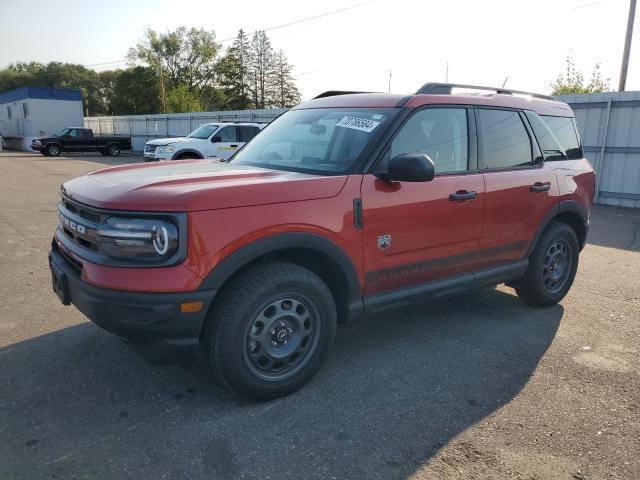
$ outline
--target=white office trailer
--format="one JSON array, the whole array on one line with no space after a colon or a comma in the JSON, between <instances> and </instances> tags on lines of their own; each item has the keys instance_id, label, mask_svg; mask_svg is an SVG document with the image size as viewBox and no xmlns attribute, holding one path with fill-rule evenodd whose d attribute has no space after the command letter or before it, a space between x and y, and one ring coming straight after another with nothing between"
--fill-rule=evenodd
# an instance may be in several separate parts
<instances>
[{"instance_id":1,"label":"white office trailer","mask_svg":"<svg viewBox=\"0 0 640 480\"><path fill-rule=\"evenodd\" d=\"M43 87L23 87L11 91L0 93L0 135L3 139L5 148L19 150L30 151L32 138L51 135L65 127L83 127L83 112L81 91L74 89Z\"/></svg>"}]
</instances>

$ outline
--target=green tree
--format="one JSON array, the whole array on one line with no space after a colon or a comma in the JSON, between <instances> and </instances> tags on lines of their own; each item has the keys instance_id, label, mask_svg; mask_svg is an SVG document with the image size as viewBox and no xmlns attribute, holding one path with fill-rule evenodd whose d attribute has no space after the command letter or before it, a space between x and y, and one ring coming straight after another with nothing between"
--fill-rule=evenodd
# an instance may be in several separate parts
<instances>
[{"instance_id":1,"label":"green tree","mask_svg":"<svg viewBox=\"0 0 640 480\"><path fill-rule=\"evenodd\" d=\"M51 62L45 65L37 62L20 62L10 65L0 72L0 92L26 86L46 86L62 88L76 88L81 90L83 98L83 108L86 116L99 115L109 113L108 104L105 98L105 94L98 73L81 65L58 62Z\"/></svg>"},{"instance_id":2,"label":"green tree","mask_svg":"<svg viewBox=\"0 0 640 480\"><path fill-rule=\"evenodd\" d=\"M269 39L264 31L256 31L252 39L249 58L249 90L252 97L254 108L258 109L267 107L272 96L273 80L275 73L275 56Z\"/></svg>"},{"instance_id":3,"label":"green tree","mask_svg":"<svg viewBox=\"0 0 640 480\"><path fill-rule=\"evenodd\" d=\"M275 56L275 71L272 78L273 84L272 92L273 97L269 105L283 108L291 107L300 102L300 95L291 72L293 67L289 64L283 50L279 50Z\"/></svg>"},{"instance_id":4,"label":"green tree","mask_svg":"<svg viewBox=\"0 0 640 480\"><path fill-rule=\"evenodd\" d=\"M551 84L552 89L552 95L577 94L582 94L604 92L610 91L609 83L610 79L602 79L600 68L600 64L596 63L592 72L592 76L590 82L585 85L584 76L576 67L573 59L570 54L566 59L566 68L565 72L559 75L555 82Z\"/></svg>"},{"instance_id":5,"label":"green tree","mask_svg":"<svg viewBox=\"0 0 640 480\"><path fill-rule=\"evenodd\" d=\"M159 88L156 73L152 68L139 66L123 70L117 72L113 88L113 94L110 105L111 113L115 115L122 115L151 114L160 112Z\"/></svg>"},{"instance_id":6,"label":"green tree","mask_svg":"<svg viewBox=\"0 0 640 480\"><path fill-rule=\"evenodd\" d=\"M250 66L251 47L246 33L240 29L236 38L223 57L218 64L218 78L223 91L226 97L225 108L233 110L240 110L248 108L251 101L249 94L249 78L248 74Z\"/></svg>"},{"instance_id":7,"label":"green tree","mask_svg":"<svg viewBox=\"0 0 640 480\"><path fill-rule=\"evenodd\" d=\"M166 96L166 111L169 113L178 113L202 111L202 106L199 97L196 93L189 89L187 85L182 84L168 89Z\"/></svg>"},{"instance_id":8,"label":"green tree","mask_svg":"<svg viewBox=\"0 0 640 480\"><path fill-rule=\"evenodd\" d=\"M128 55L129 60L133 63L140 61L158 72L158 81L164 83L165 93L184 85L190 92L199 98L199 102L203 104L201 96L206 87L214 87L219 53L221 48L215 39L215 33L206 31L202 29L180 27L174 31L165 33L158 33L150 29L145 31L145 40L130 49ZM183 98L183 94L176 90L176 94Z\"/></svg>"}]
</instances>

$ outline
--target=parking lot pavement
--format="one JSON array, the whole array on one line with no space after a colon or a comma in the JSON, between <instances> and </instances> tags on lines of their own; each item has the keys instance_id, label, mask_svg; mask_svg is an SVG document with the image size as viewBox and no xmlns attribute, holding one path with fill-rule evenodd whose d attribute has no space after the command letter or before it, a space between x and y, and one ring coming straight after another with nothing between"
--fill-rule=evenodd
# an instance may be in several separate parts
<instances>
[{"instance_id":1,"label":"parking lot pavement","mask_svg":"<svg viewBox=\"0 0 640 480\"><path fill-rule=\"evenodd\" d=\"M118 339L91 324L74 308L63 307L52 292L46 256L56 220L55 207L60 182L102 166L140 159L79 156L54 158L5 152L0 154L0 459L0 479L29 478L172 478L371 479L403 478L640 479L640 384L639 380L640 292L639 211L595 207L590 242L584 250L574 287L561 305L545 309L527 308L507 286L479 291L467 296L369 317L340 328L329 361L308 387L284 399L256 405L236 399L211 380L203 367L156 367L148 365Z\"/></svg>"}]
</instances>

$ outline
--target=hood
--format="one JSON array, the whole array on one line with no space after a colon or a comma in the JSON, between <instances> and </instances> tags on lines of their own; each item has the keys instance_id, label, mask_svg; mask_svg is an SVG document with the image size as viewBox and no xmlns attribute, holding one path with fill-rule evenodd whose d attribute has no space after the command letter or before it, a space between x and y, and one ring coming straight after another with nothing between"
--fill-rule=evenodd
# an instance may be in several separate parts
<instances>
[{"instance_id":1,"label":"hood","mask_svg":"<svg viewBox=\"0 0 640 480\"><path fill-rule=\"evenodd\" d=\"M152 145L156 145L161 146L176 143L178 143L190 141L199 140L200 139L196 139L184 137L175 137L171 138L166 138L147 141L146 144Z\"/></svg>"},{"instance_id":2,"label":"hood","mask_svg":"<svg viewBox=\"0 0 640 480\"><path fill-rule=\"evenodd\" d=\"M119 210L157 211L177 211L182 212L217 209L309 200L337 196L345 183L348 176L336 176L328 177L266 169L207 160L164 162L156 164L134 164L99 170L66 182L62 186L62 192L72 199L99 208Z\"/></svg>"}]
</instances>

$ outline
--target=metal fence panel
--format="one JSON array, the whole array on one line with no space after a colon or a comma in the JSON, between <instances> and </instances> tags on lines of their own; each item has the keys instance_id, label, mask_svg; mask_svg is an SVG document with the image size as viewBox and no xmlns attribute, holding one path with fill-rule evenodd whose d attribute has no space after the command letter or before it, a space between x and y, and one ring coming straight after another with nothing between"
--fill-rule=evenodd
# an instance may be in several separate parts
<instances>
[{"instance_id":1,"label":"metal fence panel","mask_svg":"<svg viewBox=\"0 0 640 480\"><path fill-rule=\"evenodd\" d=\"M620 206L640 208L640 92L610 92L584 95L564 95L556 98L569 104L574 110L585 153L597 172L597 186L596 203Z\"/></svg>"},{"instance_id":2,"label":"metal fence panel","mask_svg":"<svg viewBox=\"0 0 640 480\"><path fill-rule=\"evenodd\" d=\"M131 135L133 152L143 152L146 141L159 138L186 136L202 124L212 122L229 121L252 122L270 122L288 109L268 109L246 110L163 114L102 117L85 117L84 122L85 127L91 128L99 135Z\"/></svg>"}]
</instances>

